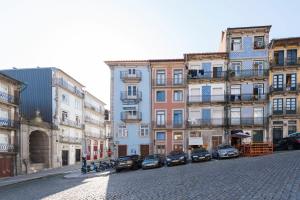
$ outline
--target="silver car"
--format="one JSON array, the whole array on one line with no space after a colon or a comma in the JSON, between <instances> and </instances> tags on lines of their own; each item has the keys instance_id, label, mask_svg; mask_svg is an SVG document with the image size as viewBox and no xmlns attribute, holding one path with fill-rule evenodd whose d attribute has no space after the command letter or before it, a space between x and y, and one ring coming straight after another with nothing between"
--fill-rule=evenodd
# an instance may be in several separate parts
<instances>
[{"instance_id":1,"label":"silver car","mask_svg":"<svg viewBox=\"0 0 300 200\"><path fill-rule=\"evenodd\" d=\"M239 155L239 150L231 146L226 144L224 144L217 146L217 147L213 152L212 154L213 158L218 158L216 159L225 158L229 158L238 157Z\"/></svg>"}]
</instances>

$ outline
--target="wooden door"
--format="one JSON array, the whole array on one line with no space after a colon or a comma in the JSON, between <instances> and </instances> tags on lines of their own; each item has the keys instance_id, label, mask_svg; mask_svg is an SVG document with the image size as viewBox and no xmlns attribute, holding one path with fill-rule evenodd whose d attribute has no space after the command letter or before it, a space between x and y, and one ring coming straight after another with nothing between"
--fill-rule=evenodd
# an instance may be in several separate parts
<instances>
[{"instance_id":1,"label":"wooden door","mask_svg":"<svg viewBox=\"0 0 300 200\"><path fill-rule=\"evenodd\" d=\"M149 145L140 145L140 153L142 157L148 156L149 154Z\"/></svg>"},{"instance_id":2,"label":"wooden door","mask_svg":"<svg viewBox=\"0 0 300 200\"><path fill-rule=\"evenodd\" d=\"M222 136L212 136L212 149L215 149L218 145L222 144Z\"/></svg>"},{"instance_id":3,"label":"wooden door","mask_svg":"<svg viewBox=\"0 0 300 200\"><path fill-rule=\"evenodd\" d=\"M127 145L118 145L118 154L119 158L121 156L126 156L127 154Z\"/></svg>"},{"instance_id":4,"label":"wooden door","mask_svg":"<svg viewBox=\"0 0 300 200\"><path fill-rule=\"evenodd\" d=\"M8 177L13 175L12 166L12 158L10 157L3 157L5 158L0 158L0 178L3 177Z\"/></svg>"},{"instance_id":5,"label":"wooden door","mask_svg":"<svg viewBox=\"0 0 300 200\"><path fill-rule=\"evenodd\" d=\"M62 164L63 166L68 165L68 161L69 151L67 150L62 150Z\"/></svg>"}]
</instances>

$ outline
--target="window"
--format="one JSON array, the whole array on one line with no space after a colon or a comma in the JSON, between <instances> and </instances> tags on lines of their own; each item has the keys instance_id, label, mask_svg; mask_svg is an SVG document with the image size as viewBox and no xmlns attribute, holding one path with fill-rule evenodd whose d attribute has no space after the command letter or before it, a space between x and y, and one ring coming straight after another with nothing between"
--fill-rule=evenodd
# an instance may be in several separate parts
<instances>
[{"instance_id":1,"label":"window","mask_svg":"<svg viewBox=\"0 0 300 200\"><path fill-rule=\"evenodd\" d=\"M77 109L81 109L81 104L80 100L76 99L75 100L75 108Z\"/></svg>"},{"instance_id":2,"label":"window","mask_svg":"<svg viewBox=\"0 0 300 200\"><path fill-rule=\"evenodd\" d=\"M231 114L230 112L231 116L231 125L239 125L240 123L241 113L241 109L239 108L231 108Z\"/></svg>"},{"instance_id":3,"label":"window","mask_svg":"<svg viewBox=\"0 0 300 200\"><path fill-rule=\"evenodd\" d=\"M297 132L297 121L288 121L288 135L289 135L293 133Z\"/></svg>"},{"instance_id":4,"label":"window","mask_svg":"<svg viewBox=\"0 0 300 200\"><path fill-rule=\"evenodd\" d=\"M162 126L165 125L165 111L157 111L156 114L156 121L157 119L156 123L158 126Z\"/></svg>"},{"instance_id":5,"label":"window","mask_svg":"<svg viewBox=\"0 0 300 200\"><path fill-rule=\"evenodd\" d=\"M165 132L156 132L156 140L163 141L166 139L165 136Z\"/></svg>"},{"instance_id":6,"label":"window","mask_svg":"<svg viewBox=\"0 0 300 200\"><path fill-rule=\"evenodd\" d=\"M281 98L277 98L279 99L273 99L273 114L283 114L283 99Z\"/></svg>"},{"instance_id":7,"label":"window","mask_svg":"<svg viewBox=\"0 0 300 200\"><path fill-rule=\"evenodd\" d=\"M128 69L128 74L131 75L135 75L136 73L136 69L132 68L134 69Z\"/></svg>"},{"instance_id":8,"label":"window","mask_svg":"<svg viewBox=\"0 0 300 200\"><path fill-rule=\"evenodd\" d=\"M180 68L180 70L174 70L173 79L173 83L174 85L178 84L178 85L183 83L183 72Z\"/></svg>"},{"instance_id":9,"label":"window","mask_svg":"<svg viewBox=\"0 0 300 200\"><path fill-rule=\"evenodd\" d=\"M173 146L173 150L178 151L182 151L183 149L183 145L181 144L174 144Z\"/></svg>"},{"instance_id":10,"label":"window","mask_svg":"<svg viewBox=\"0 0 300 200\"><path fill-rule=\"evenodd\" d=\"M63 122L67 121L68 117L68 112L64 111L62 111L62 120Z\"/></svg>"},{"instance_id":11,"label":"window","mask_svg":"<svg viewBox=\"0 0 300 200\"><path fill-rule=\"evenodd\" d=\"M252 141L255 143L259 143L263 142L264 137L263 130L253 130L252 133Z\"/></svg>"},{"instance_id":12,"label":"window","mask_svg":"<svg viewBox=\"0 0 300 200\"><path fill-rule=\"evenodd\" d=\"M165 85L166 81L165 72L165 70L157 70L156 73L156 84L159 85Z\"/></svg>"},{"instance_id":13,"label":"window","mask_svg":"<svg viewBox=\"0 0 300 200\"><path fill-rule=\"evenodd\" d=\"M231 76L240 76L242 72L242 63L240 62L233 62L231 63L231 67L232 73L231 71Z\"/></svg>"},{"instance_id":14,"label":"window","mask_svg":"<svg viewBox=\"0 0 300 200\"><path fill-rule=\"evenodd\" d=\"M62 94L62 102L68 105L69 105L69 96L66 94Z\"/></svg>"},{"instance_id":15,"label":"window","mask_svg":"<svg viewBox=\"0 0 300 200\"><path fill-rule=\"evenodd\" d=\"M259 60L261 61L254 61L254 70L253 68L254 72L254 76L255 75L261 76L264 75L264 61Z\"/></svg>"},{"instance_id":16,"label":"window","mask_svg":"<svg viewBox=\"0 0 300 200\"><path fill-rule=\"evenodd\" d=\"M284 65L284 51L282 50L280 51L274 51L274 61L273 61L275 65L282 66Z\"/></svg>"},{"instance_id":17,"label":"window","mask_svg":"<svg viewBox=\"0 0 300 200\"><path fill-rule=\"evenodd\" d=\"M233 101L237 101L241 100L241 85L231 85L231 91L230 100Z\"/></svg>"},{"instance_id":18,"label":"window","mask_svg":"<svg viewBox=\"0 0 300 200\"><path fill-rule=\"evenodd\" d=\"M156 101L159 102L164 102L165 100L165 91L156 91Z\"/></svg>"},{"instance_id":19,"label":"window","mask_svg":"<svg viewBox=\"0 0 300 200\"><path fill-rule=\"evenodd\" d=\"M9 111L7 109L1 108L0 109L0 119L5 120L3 121L8 120L9 116L8 115Z\"/></svg>"},{"instance_id":20,"label":"window","mask_svg":"<svg viewBox=\"0 0 300 200\"><path fill-rule=\"evenodd\" d=\"M156 148L157 154L165 154L165 145L156 145Z\"/></svg>"},{"instance_id":21,"label":"window","mask_svg":"<svg viewBox=\"0 0 300 200\"><path fill-rule=\"evenodd\" d=\"M76 124L77 126L80 125L80 120L79 116L76 116Z\"/></svg>"},{"instance_id":22,"label":"window","mask_svg":"<svg viewBox=\"0 0 300 200\"><path fill-rule=\"evenodd\" d=\"M145 136L149 136L149 126L147 125L141 125L140 130L140 136L144 137Z\"/></svg>"},{"instance_id":23,"label":"window","mask_svg":"<svg viewBox=\"0 0 300 200\"><path fill-rule=\"evenodd\" d=\"M0 144L8 144L9 140L8 139L8 135L6 134L0 134Z\"/></svg>"},{"instance_id":24,"label":"window","mask_svg":"<svg viewBox=\"0 0 300 200\"><path fill-rule=\"evenodd\" d=\"M183 118L183 111L181 110L174 110L173 117L173 125L176 126L182 126Z\"/></svg>"},{"instance_id":25,"label":"window","mask_svg":"<svg viewBox=\"0 0 300 200\"><path fill-rule=\"evenodd\" d=\"M296 98L287 98L286 101L286 114L296 114Z\"/></svg>"},{"instance_id":26,"label":"window","mask_svg":"<svg viewBox=\"0 0 300 200\"><path fill-rule=\"evenodd\" d=\"M287 50L287 64L289 65L293 65L297 64L297 49L290 49L292 50Z\"/></svg>"},{"instance_id":27,"label":"window","mask_svg":"<svg viewBox=\"0 0 300 200\"><path fill-rule=\"evenodd\" d=\"M192 131L194 132L190 132L190 137L201 137L201 132L199 131Z\"/></svg>"},{"instance_id":28,"label":"window","mask_svg":"<svg viewBox=\"0 0 300 200\"><path fill-rule=\"evenodd\" d=\"M240 37L236 38L232 38L231 43L231 50L233 51L237 51L242 50L242 38Z\"/></svg>"},{"instance_id":29,"label":"window","mask_svg":"<svg viewBox=\"0 0 300 200\"><path fill-rule=\"evenodd\" d=\"M223 77L223 73L222 70L223 72L223 67L221 66L217 67L213 67L213 78L219 78Z\"/></svg>"},{"instance_id":30,"label":"window","mask_svg":"<svg viewBox=\"0 0 300 200\"><path fill-rule=\"evenodd\" d=\"M174 90L173 96L173 100L176 101L183 101L183 91L181 90L176 90L175 92Z\"/></svg>"},{"instance_id":31,"label":"window","mask_svg":"<svg viewBox=\"0 0 300 200\"><path fill-rule=\"evenodd\" d=\"M296 81L297 83L296 77L296 73L292 73L294 74L286 74L286 89L290 91L295 91L296 89L296 83L297 85Z\"/></svg>"},{"instance_id":32,"label":"window","mask_svg":"<svg viewBox=\"0 0 300 200\"><path fill-rule=\"evenodd\" d=\"M129 85L127 88L127 95L130 96L136 96L137 94L137 86Z\"/></svg>"},{"instance_id":33,"label":"window","mask_svg":"<svg viewBox=\"0 0 300 200\"><path fill-rule=\"evenodd\" d=\"M264 49L265 47L264 36L255 36L254 39L254 49Z\"/></svg>"},{"instance_id":34,"label":"window","mask_svg":"<svg viewBox=\"0 0 300 200\"><path fill-rule=\"evenodd\" d=\"M127 137L128 135L128 133L126 125L121 125L119 126L118 135L120 137Z\"/></svg>"},{"instance_id":35,"label":"window","mask_svg":"<svg viewBox=\"0 0 300 200\"><path fill-rule=\"evenodd\" d=\"M174 132L173 135L173 140L183 140L183 133L181 132Z\"/></svg>"},{"instance_id":36,"label":"window","mask_svg":"<svg viewBox=\"0 0 300 200\"><path fill-rule=\"evenodd\" d=\"M276 74L278 75L273 75L273 88L275 91L279 91L283 90L283 74Z\"/></svg>"}]
</instances>

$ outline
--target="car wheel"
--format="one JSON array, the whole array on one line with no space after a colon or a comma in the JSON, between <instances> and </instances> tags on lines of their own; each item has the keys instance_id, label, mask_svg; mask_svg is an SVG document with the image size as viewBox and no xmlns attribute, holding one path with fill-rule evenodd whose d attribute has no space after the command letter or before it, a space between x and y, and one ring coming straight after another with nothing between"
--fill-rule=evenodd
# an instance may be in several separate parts
<instances>
[{"instance_id":1,"label":"car wheel","mask_svg":"<svg viewBox=\"0 0 300 200\"><path fill-rule=\"evenodd\" d=\"M289 150L293 150L294 148L293 144L288 144L287 149Z\"/></svg>"}]
</instances>

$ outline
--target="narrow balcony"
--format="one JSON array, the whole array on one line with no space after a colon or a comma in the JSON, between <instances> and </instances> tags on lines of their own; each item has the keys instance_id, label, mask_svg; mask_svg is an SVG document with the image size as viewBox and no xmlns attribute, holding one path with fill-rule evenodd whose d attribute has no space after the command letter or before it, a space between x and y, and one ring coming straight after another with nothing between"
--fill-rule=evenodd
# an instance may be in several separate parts
<instances>
[{"instance_id":1,"label":"narrow balcony","mask_svg":"<svg viewBox=\"0 0 300 200\"><path fill-rule=\"evenodd\" d=\"M292 116L290 115L296 115L300 113L296 111L298 110L292 109L288 109L284 108L281 110L272 110L272 115L275 116L286 115L284 116L288 115Z\"/></svg>"},{"instance_id":2,"label":"narrow balcony","mask_svg":"<svg viewBox=\"0 0 300 200\"><path fill-rule=\"evenodd\" d=\"M18 128L19 124L19 122L17 121L12 120L4 118L0 118L0 127L6 129L14 129Z\"/></svg>"},{"instance_id":3,"label":"narrow balcony","mask_svg":"<svg viewBox=\"0 0 300 200\"><path fill-rule=\"evenodd\" d=\"M250 69L248 70L229 70L228 73L228 78L231 80L248 79L261 79L268 78L268 70L266 69L260 69L262 70L254 69Z\"/></svg>"},{"instance_id":4,"label":"narrow balcony","mask_svg":"<svg viewBox=\"0 0 300 200\"><path fill-rule=\"evenodd\" d=\"M65 136L60 135L59 138L59 142L62 143L77 144L81 144L82 142L82 138L75 137Z\"/></svg>"},{"instance_id":5,"label":"narrow balcony","mask_svg":"<svg viewBox=\"0 0 300 200\"><path fill-rule=\"evenodd\" d=\"M299 92L300 90L300 84L284 84L279 86L277 85L278 86L271 85L270 88L270 93L277 93L281 94L279 93L292 92Z\"/></svg>"},{"instance_id":6,"label":"narrow balcony","mask_svg":"<svg viewBox=\"0 0 300 200\"><path fill-rule=\"evenodd\" d=\"M60 120L60 124L71 127L81 129L83 129L83 124L82 124L78 122L67 119L62 120L61 118Z\"/></svg>"},{"instance_id":7,"label":"narrow balcony","mask_svg":"<svg viewBox=\"0 0 300 200\"><path fill-rule=\"evenodd\" d=\"M101 125L100 121L93 119L90 117L86 116L85 118L85 122L99 126Z\"/></svg>"},{"instance_id":8,"label":"narrow balcony","mask_svg":"<svg viewBox=\"0 0 300 200\"><path fill-rule=\"evenodd\" d=\"M225 122L224 124L224 118L209 118L211 119L207 118L209 119L198 119L188 120L187 122L187 126L190 128L199 128L216 127L220 127L224 126Z\"/></svg>"},{"instance_id":9,"label":"narrow balcony","mask_svg":"<svg viewBox=\"0 0 300 200\"><path fill-rule=\"evenodd\" d=\"M16 146L12 144L4 144L0 143L0 153L12 153L17 152Z\"/></svg>"},{"instance_id":10,"label":"narrow balcony","mask_svg":"<svg viewBox=\"0 0 300 200\"><path fill-rule=\"evenodd\" d=\"M267 122L267 117L242 117L240 118L228 118L228 125L231 126L249 126L262 127L266 126Z\"/></svg>"},{"instance_id":11,"label":"narrow balcony","mask_svg":"<svg viewBox=\"0 0 300 200\"><path fill-rule=\"evenodd\" d=\"M120 73L120 77L123 82L140 82L142 78L142 74L141 71L137 70L135 70L135 73L130 73L127 71L121 71Z\"/></svg>"},{"instance_id":12,"label":"narrow balcony","mask_svg":"<svg viewBox=\"0 0 300 200\"><path fill-rule=\"evenodd\" d=\"M226 95L189 95L188 98L188 102L189 104L206 103L224 103L226 100Z\"/></svg>"},{"instance_id":13,"label":"narrow balcony","mask_svg":"<svg viewBox=\"0 0 300 200\"><path fill-rule=\"evenodd\" d=\"M65 80L61 78L54 78L53 81L54 84L59 86L78 96L82 98L84 97L84 95L83 91L75 86L73 86L70 84Z\"/></svg>"},{"instance_id":14,"label":"narrow balcony","mask_svg":"<svg viewBox=\"0 0 300 200\"><path fill-rule=\"evenodd\" d=\"M142 120L142 113L137 111L130 112L124 111L125 112L121 112L121 120L125 122L137 122Z\"/></svg>"},{"instance_id":15,"label":"narrow balcony","mask_svg":"<svg viewBox=\"0 0 300 200\"><path fill-rule=\"evenodd\" d=\"M101 110L100 107L98 107L87 102L84 102L84 107L99 113L102 114L104 114L104 110Z\"/></svg>"},{"instance_id":16,"label":"narrow balcony","mask_svg":"<svg viewBox=\"0 0 300 200\"><path fill-rule=\"evenodd\" d=\"M197 81L206 80L224 80L226 76L227 71L209 71L199 70L195 70L191 69L193 70L188 70L188 76L187 76L189 81L194 81L199 80Z\"/></svg>"},{"instance_id":17,"label":"narrow balcony","mask_svg":"<svg viewBox=\"0 0 300 200\"><path fill-rule=\"evenodd\" d=\"M284 67L284 66L289 67L300 67L300 57L296 57L298 58L291 59L286 58L281 60L277 59L272 59L270 62L270 67L273 69L279 68L280 69Z\"/></svg>"},{"instance_id":18,"label":"narrow balcony","mask_svg":"<svg viewBox=\"0 0 300 200\"><path fill-rule=\"evenodd\" d=\"M138 102L142 101L142 92L138 91L137 91L135 95L128 95L128 91L122 91L120 97L121 101L125 103L140 103Z\"/></svg>"},{"instance_id":19,"label":"narrow balcony","mask_svg":"<svg viewBox=\"0 0 300 200\"><path fill-rule=\"evenodd\" d=\"M266 102L268 99L268 95L266 94L229 94L228 97L229 102L234 103L244 103L248 102L249 103L253 103Z\"/></svg>"},{"instance_id":20,"label":"narrow balcony","mask_svg":"<svg viewBox=\"0 0 300 200\"><path fill-rule=\"evenodd\" d=\"M5 102L3 103L15 104L15 105L19 104L19 98L15 97L15 96L2 92L0 92L0 101Z\"/></svg>"},{"instance_id":21,"label":"narrow balcony","mask_svg":"<svg viewBox=\"0 0 300 200\"><path fill-rule=\"evenodd\" d=\"M153 121L152 123L152 127L155 129L180 129L184 128L184 123L179 121L180 122L167 123L163 121Z\"/></svg>"},{"instance_id":22,"label":"narrow balcony","mask_svg":"<svg viewBox=\"0 0 300 200\"><path fill-rule=\"evenodd\" d=\"M152 81L152 85L155 87L185 87L186 80L183 78L176 78L168 79L163 78L159 79L153 79Z\"/></svg>"}]
</instances>

